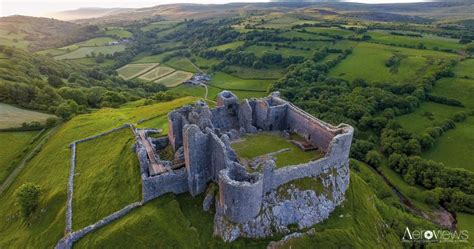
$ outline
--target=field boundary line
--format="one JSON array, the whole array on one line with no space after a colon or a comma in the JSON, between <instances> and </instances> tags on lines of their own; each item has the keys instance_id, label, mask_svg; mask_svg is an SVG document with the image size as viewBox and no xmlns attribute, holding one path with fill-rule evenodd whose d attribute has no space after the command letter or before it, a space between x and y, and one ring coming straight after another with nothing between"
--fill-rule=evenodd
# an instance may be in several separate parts
<instances>
[{"instance_id":1,"label":"field boundary line","mask_svg":"<svg viewBox=\"0 0 474 249\"><path fill-rule=\"evenodd\" d=\"M71 152L70 164L68 180L66 209L65 230L66 235L56 244L55 248L62 249L68 249L72 248L74 242L75 242L89 233L114 221L124 216L134 209L143 205L144 201L135 202L128 205L117 211L116 211L94 223L74 232L72 225L73 219L73 206L74 178L76 166L76 160L77 144L88 141L108 135L112 133L129 127L132 131L132 134L135 135L134 128L132 124L127 123L119 127L88 137L74 141L70 144ZM154 116L148 119L156 118Z\"/></svg>"}]
</instances>

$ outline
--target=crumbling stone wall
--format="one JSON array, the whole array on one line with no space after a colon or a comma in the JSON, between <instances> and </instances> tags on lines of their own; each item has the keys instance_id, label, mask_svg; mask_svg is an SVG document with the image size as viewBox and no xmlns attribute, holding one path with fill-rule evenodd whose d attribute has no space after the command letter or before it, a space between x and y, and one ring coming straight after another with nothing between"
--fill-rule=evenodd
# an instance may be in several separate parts
<instances>
[{"instance_id":1,"label":"crumbling stone wall","mask_svg":"<svg viewBox=\"0 0 474 249\"><path fill-rule=\"evenodd\" d=\"M224 91L218 95L216 108L210 109L205 102L199 102L192 106L186 106L168 114L169 128L168 140L175 151L183 151L186 168L151 177L147 173L148 165L146 152L137 144L137 151L142 169L143 193L146 201L168 192L177 193L189 192L193 196L204 192L210 180L219 184L219 196L216 202L217 211L215 225L215 232L225 238L229 236L228 231L237 231L223 229L222 225L241 228L238 236L257 237L271 232L275 225L289 225L284 222L297 220L302 217L310 217L310 222L318 222L327 217L332 210L344 199L344 193L349 182L348 159L352 138L353 128L345 124L335 127L317 119L290 103L281 99L278 93L272 93L268 98L243 100L240 104L237 97L232 92ZM247 133L254 133L260 130L296 132L310 143L325 152L325 156L318 160L302 164L276 169L273 160L265 162L261 173L248 173L244 167L239 164L237 157L230 145L231 141ZM263 222L266 218L261 217L263 208L267 215L284 215L280 213L270 212L269 195L274 195L279 187L295 180L307 177L321 177L325 175L325 186L332 186L332 200L325 197L317 197L309 201L321 215L297 215L290 219L283 217L266 217L271 220L278 220L282 222L259 223L253 219L259 218ZM336 177L326 175L333 170L343 172ZM245 225L249 230L242 229Z\"/></svg>"},{"instance_id":2,"label":"crumbling stone wall","mask_svg":"<svg viewBox=\"0 0 474 249\"><path fill-rule=\"evenodd\" d=\"M263 194L263 184L262 175L257 173L251 174L246 172L244 168L239 165L235 165L219 172L219 204L222 206L224 215L232 222L241 223L251 220L258 215L261 207Z\"/></svg>"}]
</instances>

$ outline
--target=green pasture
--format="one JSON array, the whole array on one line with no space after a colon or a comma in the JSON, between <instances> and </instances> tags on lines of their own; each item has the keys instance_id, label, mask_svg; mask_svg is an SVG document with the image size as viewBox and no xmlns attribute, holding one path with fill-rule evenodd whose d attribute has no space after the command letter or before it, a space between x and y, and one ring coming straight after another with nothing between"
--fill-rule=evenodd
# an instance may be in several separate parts
<instances>
[{"instance_id":1,"label":"green pasture","mask_svg":"<svg viewBox=\"0 0 474 249\"><path fill-rule=\"evenodd\" d=\"M474 234L474 214L464 213L457 212L456 214L457 224L457 229L458 231L465 230L469 231L469 235L470 235L468 240L471 246L474 245L474 239L472 236L472 234Z\"/></svg>"},{"instance_id":2,"label":"green pasture","mask_svg":"<svg viewBox=\"0 0 474 249\"><path fill-rule=\"evenodd\" d=\"M0 103L0 129L13 128L21 127L24 122L28 123L29 122L36 121L40 122L44 124L47 118L54 117L54 115L28 110L16 107L8 104Z\"/></svg>"},{"instance_id":3,"label":"green pasture","mask_svg":"<svg viewBox=\"0 0 474 249\"><path fill-rule=\"evenodd\" d=\"M195 64L202 70L206 70L212 68L210 67L219 64L221 61L218 59L211 58L209 59L204 58L199 56L193 55L192 55L191 59L193 59Z\"/></svg>"},{"instance_id":4,"label":"green pasture","mask_svg":"<svg viewBox=\"0 0 474 249\"><path fill-rule=\"evenodd\" d=\"M96 37L98 38L94 38L81 42L75 44L79 46L80 47L88 47L92 46L95 47L108 45L111 41L112 42L116 40L110 37Z\"/></svg>"},{"instance_id":5,"label":"green pasture","mask_svg":"<svg viewBox=\"0 0 474 249\"><path fill-rule=\"evenodd\" d=\"M55 56L61 55L67 53L68 53L68 51L63 49L57 48L50 48L52 49L43 50L36 52L36 53L44 55L48 55Z\"/></svg>"},{"instance_id":6,"label":"green pasture","mask_svg":"<svg viewBox=\"0 0 474 249\"><path fill-rule=\"evenodd\" d=\"M159 84L163 84L165 86L169 87L173 87L177 86L190 79L193 75L193 73L182 71L176 71L159 79L155 81L153 81Z\"/></svg>"},{"instance_id":7,"label":"green pasture","mask_svg":"<svg viewBox=\"0 0 474 249\"><path fill-rule=\"evenodd\" d=\"M159 66L155 68L144 74L143 74L137 78L149 81L153 81L160 78L172 73L173 71L174 73L175 69L169 67L163 66Z\"/></svg>"},{"instance_id":8,"label":"green pasture","mask_svg":"<svg viewBox=\"0 0 474 249\"><path fill-rule=\"evenodd\" d=\"M164 134L162 135L168 134L168 116L166 115L161 115L163 116L156 117L141 123L136 127L141 128L149 128L162 129L162 132L159 134Z\"/></svg>"},{"instance_id":9,"label":"green pasture","mask_svg":"<svg viewBox=\"0 0 474 249\"><path fill-rule=\"evenodd\" d=\"M257 56L261 56L265 53L273 53L280 54L284 57L295 56L301 56L306 58L310 58L313 54L313 51L309 50L310 51L303 49L281 48L277 48L272 46L267 46L253 45L246 48L246 52L251 52L257 55Z\"/></svg>"},{"instance_id":10,"label":"green pasture","mask_svg":"<svg viewBox=\"0 0 474 249\"><path fill-rule=\"evenodd\" d=\"M431 49L436 49L434 48L443 49L461 50L463 47L463 45L459 43L457 39L448 38L431 35L423 35L423 37L417 37L394 35L387 31L371 31L366 33L371 37L370 41L371 41L388 45L407 46L417 46L422 43L426 48Z\"/></svg>"},{"instance_id":11,"label":"green pasture","mask_svg":"<svg viewBox=\"0 0 474 249\"><path fill-rule=\"evenodd\" d=\"M163 58L168 55L172 53L173 52L167 52L163 53L156 55L140 54L136 56L132 62L132 63L137 64L150 63L161 63Z\"/></svg>"},{"instance_id":12,"label":"green pasture","mask_svg":"<svg viewBox=\"0 0 474 249\"><path fill-rule=\"evenodd\" d=\"M280 34L279 36L292 39L293 38L301 38L306 40L311 39L318 39L330 41L333 39L326 37L328 36L324 36L312 33L300 31L292 30L293 31L288 31Z\"/></svg>"},{"instance_id":13,"label":"green pasture","mask_svg":"<svg viewBox=\"0 0 474 249\"><path fill-rule=\"evenodd\" d=\"M158 22L154 22L147 25L141 28L142 31L149 31L153 29L164 29L169 28L173 26L179 22L176 21L160 21Z\"/></svg>"},{"instance_id":14,"label":"green pasture","mask_svg":"<svg viewBox=\"0 0 474 249\"><path fill-rule=\"evenodd\" d=\"M32 142L32 140L35 136L39 134L39 131L8 131L0 132L0 183L2 183L14 169L20 161L20 156L24 156L24 152L28 149L28 145Z\"/></svg>"},{"instance_id":15,"label":"green pasture","mask_svg":"<svg viewBox=\"0 0 474 249\"><path fill-rule=\"evenodd\" d=\"M474 59L467 59L465 60L460 62L453 68L453 72L455 75L455 77L464 78L474 79Z\"/></svg>"},{"instance_id":16,"label":"green pasture","mask_svg":"<svg viewBox=\"0 0 474 249\"><path fill-rule=\"evenodd\" d=\"M195 102L197 98L187 97L167 102L144 106L117 109L105 108L92 113L79 115L64 124L52 135L39 153L29 161L10 187L0 195L0 217L4 217L0 223L0 248L52 248L64 235L67 186L71 153L69 145L73 141L94 135L117 127L125 123L134 123L140 120L166 114L170 111L186 104ZM22 183L31 182L38 184L43 190L38 208L31 218L27 223L17 215L17 208L14 203L14 192ZM104 146L122 148L124 152L131 151L131 146L126 146L122 143L112 142ZM94 165L93 169L99 170L101 165ZM107 148L96 148L96 150L102 150ZM76 208L74 212L82 212ZM106 202L101 204L106 206ZM94 193L86 193L90 195Z\"/></svg>"},{"instance_id":17,"label":"green pasture","mask_svg":"<svg viewBox=\"0 0 474 249\"><path fill-rule=\"evenodd\" d=\"M290 150L278 154L274 156L276 160L275 162L277 168L286 166L299 164L318 159L325 155L319 151L304 151L277 133L267 132L245 135L242 139L231 144L238 157L242 160L250 160L258 156L260 156L283 149L290 149Z\"/></svg>"},{"instance_id":18,"label":"green pasture","mask_svg":"<svg viewBox=\"0 0 474 249\"><path fill-rule=\"evenodd\" d=\"M335 27L307 27L303 29L310 33L313 33L325 36L327 35L331 36L335 36L335 35L344 37L348 37L352 35L355 35L356 33L350 30L342 29Z\"/></svg>"},{"instance_id":19,"label":"green pasture","mask_svg":"<svg viewBox=\"0 0 474 249\"><path fill-rule=\"evenodd\" d=\"M144 73L145 73L159 65L160 64L154 63L146 63L142 64L128 64L118 69L117 68L118 75L127 80L130 79L134 78Z\"/></svg>"},{"instance_id":20,"label":"green pasture","mask_svg":"<svg viewBox=\"0 0 474 249\"><path fill-rule=\"evenodd\" d=\"M25 34L18 34L10 33L12 32L6 30L0 29L0 45L9 46L14 46L17 48L23 49L27 49L29 44L29 42L25 40L24 39Z\"/></svg>"},{"instance_id":21,"label":"green pasture","mask_svg":"<svg viewBox=\"0 0 474 249\"><path fill-rule=\"evenodd\" d=\"M436 82L436 84L431 93L437 95L455 99L462 102L467 108L474 110L474 79L452 78L442 78Z\"/></svg>"},{"instance_id":22,"label":"green pasture","mask_svg":"<svg viewBox=\"0 0 474 249\"><path fill-rule=\"evenodd\" d=\"M174 57L169 60L163 63L178 70L188 71L189 72L193 72L193 73L197 71L188 58L182 57Z\"/></svg>"},{"instance_id":23,"label":"green pasture","mask_svg":"<svg viewBox=\"0 0 474 249\"><path fill-rule=\"evenodd\" d=\"M86 47L80 47L68 53L53 57L56 59L62 60L63 59L72 59L83 58L89 55L89 56L93 53L97 54L101 53L105 55L110 54L112 54L116 52L120 52L125 50L125 45L112 45L108 46Z\"/></svg>"},{"instance_id":24,"label":"green pasture","mask_svg":"<svg viewBox=\"0 0 474 249\"><path fill-rule=\"evenodd\" d=\"M102 66L107 67L113 66L115 63L115 61L111 59L105 59L103 62L99 63L96 62L96 58L80 58L76 59L72 59L71 61L75 61L74 62L86 65L92 65L90 66L98 65Z\"/></svg>"},{"instance_id":25,"label":"green pasture","mask_svg":"<svg viewBox=\"0 0 474 249\"><path fill-rule=\"evenodd\" d=\"M394 119L405 129L416 134L420 134L424 132L426 128L434 126L435 122L440 122L452 117L453 114L459 111L463 111L464 108L445 105L432 102L423 102L414 112L397 117Z\"/></svg>"},{"instance_id":26,"label":"green pasture","mask_svg":"<svg viewBox=\"0 0 474 249\"><path fill-rule=\"evenodd\" d=\"M139 165L137 156L131 148L135 141L134 135L129 128L126 128L102 137L78 144L76 152L76 168L74 182L73 209L73 230L78 230L96 222L131 203L141 200L141 182Z\"/></svg>"},{"instance_id":27,"label":"green pasture","mask_svg":"<svg viewBox=\"0 0 474 249\"><path fill-rule=\"evenodd\" d=\"M267 91L268 87L274 80L247 79L242 79L225 73L219 72L213 74L210 82L208 83L217 87L230 90L234 89L239 90L248 90Z\"/></svg>"},{"instance_id":28,"label":"green pasture","mask_svg":"<svg viewBox=\"0 0 474 249\"><path fill-rule=\"evenodd\" d=\"M113 36L120 38L130 38L132 35L132 33L124 29L120 28L107 28L109 29L104 32L106 35Z\"/></svg>"},{"instance_id":29,"label":"green pasture","mask_svg":"<svg viewBox=\"0 0 474 249\"><path fill-rule=\"evenodd\" d=\"M434 145L430 150L423 154L423 157L426 158L441 162L447 167L454 168L463 168L474 172L474 159L473 155L474 147L474 117L470 116L463 122L457 123L455 128L444 133L441 137L437 139Z\"/></svg>"},{"instance_id":30,"label":"green pasture","mask_svg":"<svg viewBox=\"0 0 474 249\"><path fill-rule=\"evenodd\" d=\"M333 77L339 77L351 81L358 78L364 79L370 83L382 82L393 83L414 83L423 76L437 67L439 63L456 57L456 55L441 52L403 48L393 47L384 45L367 43L363 42L358 44L347 58L331 69L329 75ZM400 63L394 70L384 65L387 60L396 54L402 58Z\"/></svg>"},{"instance_id":31,"label":"green pasture","mask_svg":"<svg viewBox=\"0 0 474 249\"><path fill-rule=\"evenodd\" d=\"M250 67L238 66L230 65L232 66L229 66L225 67L223 71L236 77L242 79L255 79L268 80L272 79L275 80L280 78L284 76L286 70L283 68L274 66L270 66L267 68L259 69L255 69Z\"/></svg>"}]
</instances>

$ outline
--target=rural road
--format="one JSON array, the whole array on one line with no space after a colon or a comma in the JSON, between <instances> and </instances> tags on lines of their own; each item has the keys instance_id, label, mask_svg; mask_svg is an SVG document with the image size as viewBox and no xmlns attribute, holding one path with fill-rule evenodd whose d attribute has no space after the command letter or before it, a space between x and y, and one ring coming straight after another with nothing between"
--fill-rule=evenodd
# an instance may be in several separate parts
<instances>
[{"instance_id":1,"label":"rural road","mask_svg":"<svg viewBox=\"0 0 474 249\"><path fill-rule=\"evenodd\" d=\"M50 134L57 130L57 128L60 126L56 126L45 134L33 149L29 151L27 155L23 158L19 164L14 170L0 186L0 195L12 184L16 177L26 165L26 162L32 158L36 153L37 150L40 149L43 144L44 140L48 138Z\"/></svg>"}]
</instances>

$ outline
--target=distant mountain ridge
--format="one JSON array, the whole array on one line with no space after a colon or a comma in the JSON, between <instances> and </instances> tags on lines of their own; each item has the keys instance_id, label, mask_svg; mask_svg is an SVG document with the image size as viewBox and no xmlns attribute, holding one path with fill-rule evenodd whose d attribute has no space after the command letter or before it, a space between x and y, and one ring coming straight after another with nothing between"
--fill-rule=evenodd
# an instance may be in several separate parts
<instances>
[{"instance_id":1,"label":"distant mountain ridge","mask_svg":"<svg viewBox=\"0 0 474 249\"><path fill-rule=\"evenodd\" d=\"M62 11L54 12L49 13L48 15L53 18L61 20L69 21L73 20L82 19L97 18L105 16L117 14L133 10L129 8L105 8L89 7L79 8L80 9Z\"/></svg>"}]
</instances>

